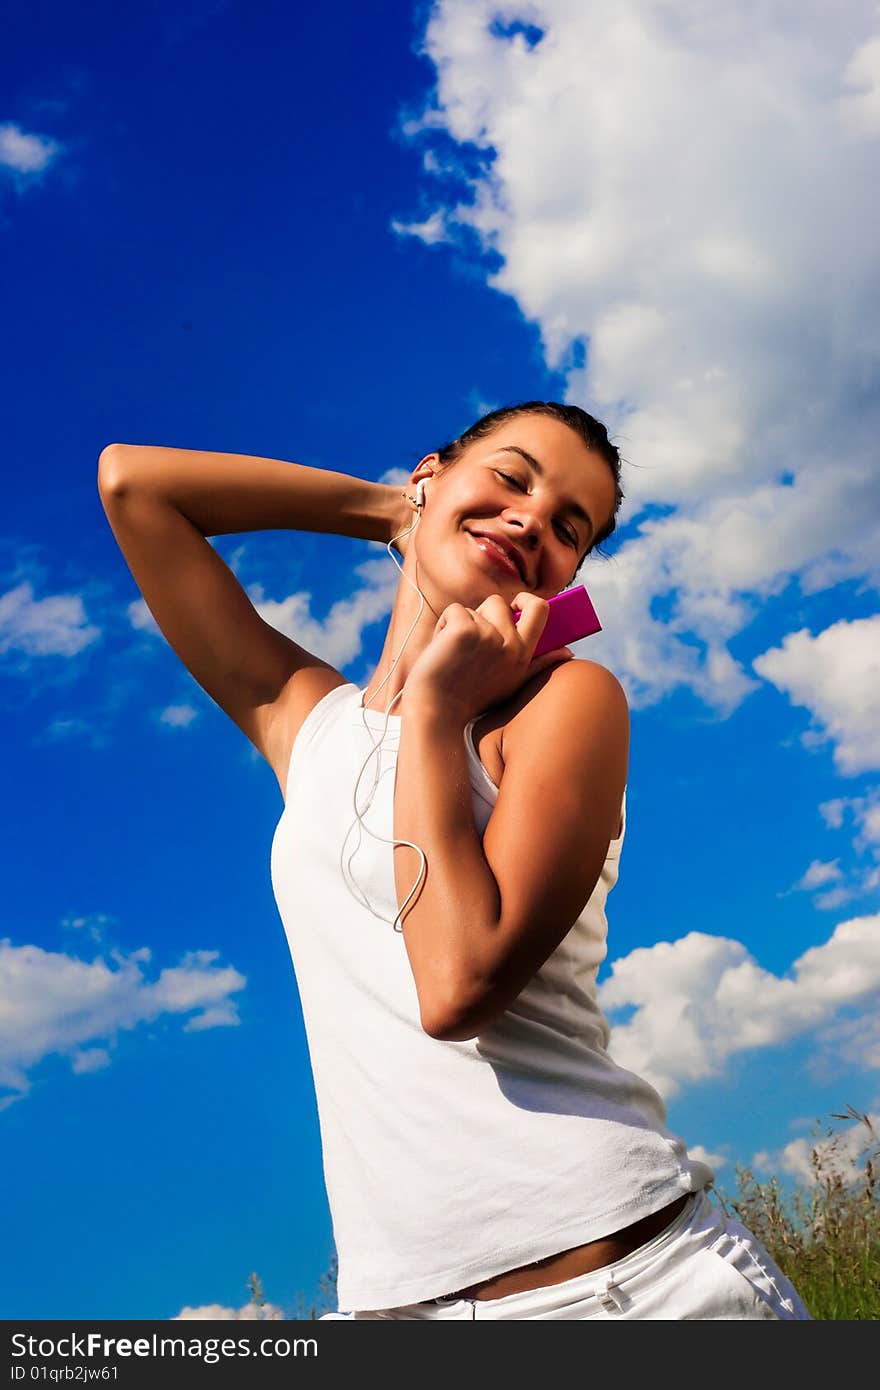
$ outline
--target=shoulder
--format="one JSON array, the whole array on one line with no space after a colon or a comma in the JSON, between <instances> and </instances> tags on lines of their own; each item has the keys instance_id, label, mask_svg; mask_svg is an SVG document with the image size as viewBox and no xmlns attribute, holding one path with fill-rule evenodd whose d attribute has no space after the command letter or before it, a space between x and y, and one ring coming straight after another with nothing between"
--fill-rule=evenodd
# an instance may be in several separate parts
<instances>
[{"instance_id":1,"label":"shoulder","mask_svg":"<svg viewBox=\"0 0 880 1390\"><path fill-rule=\"evenodd\" d=\"M626 693L618 678L607 668L596 662L575 658L544 671L523 687L511 716L502 730L502 751L506 762L510 754L533 747L536 739L545 740L552 729L556 737L580 743L590 732L613 737L628 746L630 719Z\"/></svg>"},{"instance_id":2,"label":"shoulder","mask_svg":"<svg viewBox=\"0 0 880 1390\"><path fill-rule=\"evenodd\" d=\"M606 667L597 662L575 658L551 668L551 678L555 676L555 686L557 693L563 689L568 693L580 691L597 696L604 692L610 697L616 699L621 706L628 708L625 691L619 679ZM548 688L554 684L552 679L547 683Z\"/></svg>"}]
</instances>

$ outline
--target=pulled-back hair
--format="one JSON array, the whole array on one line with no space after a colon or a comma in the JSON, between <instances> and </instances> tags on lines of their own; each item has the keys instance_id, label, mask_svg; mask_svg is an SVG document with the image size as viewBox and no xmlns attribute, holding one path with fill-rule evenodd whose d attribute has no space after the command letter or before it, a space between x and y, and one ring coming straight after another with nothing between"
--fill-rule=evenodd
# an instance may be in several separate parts
<instances>
[{"instance_id":1,"label":"pulled-back hair","mask_svg":"<svg viewBox=\"0 0 880 1390\"><path fill-rule=\"evenodd\" d=\"M610 442L606 428L601 422L578 406L549 401L528 401L505 406L487 413L456 438L437 451L440 462L446 465L454 464L470 445L487 437L510 419L527 414L540 414L559 420L577 433L590 450L602 457L610 466L615 482L615 502L612 515L608 523L596 533L586 554L596 550L615 530L617 513L625 496L620 483L621 459L617 447Z\"/></svg>"}]
</instances>

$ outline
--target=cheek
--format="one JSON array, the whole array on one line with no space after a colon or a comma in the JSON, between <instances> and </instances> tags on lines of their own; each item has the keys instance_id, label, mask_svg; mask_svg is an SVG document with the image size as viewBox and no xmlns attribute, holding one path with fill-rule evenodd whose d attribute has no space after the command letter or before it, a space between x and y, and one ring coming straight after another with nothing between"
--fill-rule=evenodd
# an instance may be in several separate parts
<instances>
[{"instance_id":1,"label":"cheek","mask_svg":"<svg viewBox=\"0 0 880 1390\"><path fill-rule=\"evenodd\" d=\"M546 545L541 562L539 580L539 587L550 590L553 594L563 591L574 579L580 560L581 550L558 537Z\"/></svg>"},{"instance_id":2,"label":"cheek","mask_svg":"<svg viewBox=\"0 0 880 1390\"><path fill-rule=\"evenodd\" d=\"M423 511L420 527L426 538L430 537L432 544L442 545L461 536L479 513L467 495L458 494L454 496L448 492L445 496L430 498Z\"/></svg>"},{"instance_id":3,"label":"cheek","mask_svg":"<svg viewBox=\"0 0 880 1390\"><path fill-rule=\"evenodd\" d=\"M455 562L461 552L461 547L468 542L464 529L466 518L461 516L457 510L450 512L447 506L431 508L430 503L424 510L415 533L418 542L420 563L427 566L435 565L442 569Z\"/></svg>"}]
</instances>

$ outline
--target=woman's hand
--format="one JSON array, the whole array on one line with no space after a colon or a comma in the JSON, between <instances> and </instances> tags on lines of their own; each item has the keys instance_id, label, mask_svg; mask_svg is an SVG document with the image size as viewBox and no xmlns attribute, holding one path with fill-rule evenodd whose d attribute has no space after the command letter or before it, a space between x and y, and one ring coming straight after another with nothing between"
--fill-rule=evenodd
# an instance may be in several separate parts
<instances>
[{"instance_id":1,"label":"woman's hand","mask_svg":"<svg viewBox=\"0 0 880 1390\"><path fill-rule=\"evenodd\" d=\"M490 595L474 611L457 602L449 605L440 615L431 640L415 662L405 682L404 707L426 709L465 724L490 707L509 699L528 679L551 666L574 658L568 646L557 648L533 660L532 655L550 614L548 601L526 590L516 595L512 605L522 613L518 623L514 622L512 607L501 594Z\"/></svg>"}]
</instances>

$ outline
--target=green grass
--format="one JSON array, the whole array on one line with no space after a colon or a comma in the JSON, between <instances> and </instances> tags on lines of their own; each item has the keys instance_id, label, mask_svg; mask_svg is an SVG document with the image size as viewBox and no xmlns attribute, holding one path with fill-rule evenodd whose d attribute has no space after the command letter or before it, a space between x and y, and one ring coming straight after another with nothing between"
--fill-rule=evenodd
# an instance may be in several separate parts
<instances>
[{"instance_id":1,"label":"green grass","mask_svg":"<svg viewBox=\"0 0 880 1390\"><path fill-rule=\"evenodd\" d=\"M829 1124L817 1133L811 1152L812 1182L786 1193L776 1176L762 1184L746 1166L737 1166L737 1192L731 1197L717 1196L760 1241L790 1279L814 1320L876 1320L880 1315L880 1200L875 1173L879 1139L869 1117L848 1106L845 1114L833 1114L832 1120L856 1122L864 1128L864 1146L858 1163L852 1159L852 1124L845 1136Z\"/></svg>"},{"instance_id":2,"label":"green grass","mask_svg":"<svg viewBox=\"0 0 880 1390\"><path fill-rule=\"evenodd\" d=\"M287 1320L316 1320L325 1312L336 1311L337 1307L336 1286L337 1258L334 1253L329 1270L319 1279L319 1292L316 1298L306 1299L301 1293L297 1294L294 1305L282 1311L282 1317ZM250 1302L260 1307L267 1301L258 1274L253 1271L247 1281L251 1295Z\"/></svg>"}]
</instances>

